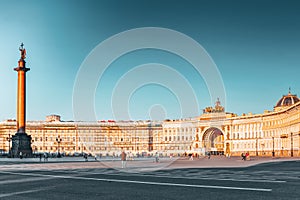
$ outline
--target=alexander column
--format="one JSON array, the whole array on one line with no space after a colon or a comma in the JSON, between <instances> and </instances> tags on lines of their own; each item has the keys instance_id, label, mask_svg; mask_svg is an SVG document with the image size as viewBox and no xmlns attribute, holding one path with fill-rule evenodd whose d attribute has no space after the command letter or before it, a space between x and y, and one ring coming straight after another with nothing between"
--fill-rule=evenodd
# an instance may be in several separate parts
<instances>
[{"instance_id":1,"label":"alexander column","mask_svg":"<svg viewBox=\"0 0 300 200\"><path fill-rule=\"evenodd\" d=\"M26 132L26 77L26 72L30 70L30 68L26 68L26 64L25 60L26 56L26 51L24 47L23 42L19 48L19 49L21 56L18 62L18 67L13 69L18 72L18 80L17 101L17 133L13 136L12 137L12 156L21 158L25 156L26 157L31 157L32 155L31 140L31 136L27 135Z\"/></svg>"}]
</instances>

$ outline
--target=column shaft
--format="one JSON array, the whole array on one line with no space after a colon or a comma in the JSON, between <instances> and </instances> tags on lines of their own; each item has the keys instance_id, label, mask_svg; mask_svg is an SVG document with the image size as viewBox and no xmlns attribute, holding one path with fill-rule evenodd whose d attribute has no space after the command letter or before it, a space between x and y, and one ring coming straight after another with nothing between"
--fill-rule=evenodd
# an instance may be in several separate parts
<instances>
[{"instance_id":1,"label":"column shaft","mask_svg":"<svg viewBox=\"0 0 300 200\"><path fill-rule=\"evenodd\" d=\"M26 112L26 78L25 71L23 70L19 70L18 73L18 85L17 104L17 131L20 133L25 133Z\"/></svg>"}]
</instances>

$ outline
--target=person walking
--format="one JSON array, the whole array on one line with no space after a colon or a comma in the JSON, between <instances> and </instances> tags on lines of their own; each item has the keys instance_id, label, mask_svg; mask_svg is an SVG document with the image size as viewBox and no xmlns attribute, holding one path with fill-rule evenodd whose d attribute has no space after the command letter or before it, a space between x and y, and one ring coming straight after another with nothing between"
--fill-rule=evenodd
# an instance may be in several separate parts
<instances>
[{"instance_id":1,"label":"person walking","mask_svg":"<svg viewBox=\"0 0 300 200\"><path fill-rule=\"evenodd\" d=\"M208 153L208 159L210 159L211 155L210 150Z\"/></svg>"},{"instance_id":2,"label":"person walking","mask_svg":"<svg viewBox=\"0 0 300 200\"><path fill-rule=\"evenodd\" d=\"M250 160L250 156L249 152L246 152L245 156L245 160Z\"/></svg>"},{"instance_id":3,"label":"person walking","mask_svg":"<svg viewBox=\"0 0 300 200\"><path fill-rule=\"evenodd\" d=\"M84 157L86 163L88 160L88 155L85 153L83 157Z\"/></svg>"},{"instance_id":4,"label":"person walking","mask_svg":"<svg viewBox=\"0 0 300 200\"><path fill-rule=\"evenodd\" d=\"M193 160L194 154L193 156L193 152L190 156L190 160Z\"/></svg>"},{"instance_id":5,"label":"person walking","mask_svg":"<svg viewBox=\"0 0 300 200\"><path fill-rule=\"evenodd\" d=\"M160 153L156 152L155 157L155 162L158 163L159 161L159 154Z\"/></svg>"},{"instance_id":6,"label":"person walking","mask_svg":"<svg viewBox=\"0 0 300 200\"><path fill-rule=\"evenodd\" d=\"M122 150L121 156L122 168L126 168L126 153L123 151Z\"/></svg>"},{"instance_id":7,"label":"person walking","mask_svg":"<svg viewBox=\"0 0 300 200\"><path fill-rule=\"evenodd\" d=\"M44 154L44 162L48 161L48 155L45 151Z\"/></svg>"},{"instance_id":8,"label":"person walking","mask_svg":"<svg viewBox=\"0 0 300 200\"><path fill-rule=\"evenodd\" d=\"M246 160L246 156L243 152L241 155L243 161L244 160L245 161Z\"/></svg>"}]
</instances>

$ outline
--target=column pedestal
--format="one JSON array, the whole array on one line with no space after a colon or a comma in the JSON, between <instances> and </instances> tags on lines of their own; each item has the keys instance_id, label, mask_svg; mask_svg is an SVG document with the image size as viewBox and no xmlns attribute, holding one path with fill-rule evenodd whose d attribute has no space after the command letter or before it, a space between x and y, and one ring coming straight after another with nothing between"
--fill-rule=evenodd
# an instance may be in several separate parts
<instances>
[{"instance_id":1,"label":"column pedestal","mask_svg":"<svg viewBox=\"0 0 300 200\"><path fill-rule=\"evenodd\" d=\"M26 134L27 133L16 133L16 134L12 136L12 147L11 149L12 157L32 157L31 139L31 136Z\"/></svg>"}]
</instances>

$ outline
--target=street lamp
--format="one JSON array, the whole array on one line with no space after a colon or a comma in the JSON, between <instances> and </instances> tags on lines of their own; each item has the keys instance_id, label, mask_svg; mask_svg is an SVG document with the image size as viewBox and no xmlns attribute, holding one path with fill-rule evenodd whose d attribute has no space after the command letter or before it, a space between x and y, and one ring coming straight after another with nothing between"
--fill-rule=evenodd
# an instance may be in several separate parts
<instances>
[{"instance_id":1,"label":"street lamp","mask_svg":"<svg viewBox=\"0 0 300 200\"><path fill-rule=\"evenodd\" d=\"M272 137L273 144L272 157L275 157L274 144L274 137Z\"/></svg>"},{"instance_id":2,"label":"street lamp","mask_svg":"<svg viewBox=\"0 0 300 200\"><path fill-rule=\"evenodd\" d=\"M265 144L263 143L261 144L262 148L262 155L266 154L264 152L264 148Z\"/></svg>"},{"instance_id":3,"label":"street lamp","mask_svg":"<svg viewBox=\"0 0 300 200\"><path fill-rule=\"evenodd\" d=\"M57 149L58 153L57 152L57 157L61 157L59 150L59 147L62 140L59 135L56 139L57 145L58 145Z\"/></svg>"},{"instance_id":4,"label":"street lamp","mask_svg":"<svg viewBox=\"0 0 300 200\"><path fill-rule=\"evenodd\" d=\"M6 137L6 141L7 140L9 144L8 157L11 157L11 154L10 143L12 139L12 137L10 135L10 133L8 137Z\"/></svg>"},{"instance_id":5,"label":"street lamp","mask_svg":"<svg viewBox=\"0 0 300 200\"><path fill-rule=\"evenodd\" d=\"M135 131L135 152L137 155L137 129L136 125L134 125Z\"/></svg>"},{"instance_id":6,"label":"street lamp","mask_svg":"<svg viewBox=\"0 0 300 200\"><path fill-rule=\"evenodd\" d=\"M291 157L293 157L293 133L291 131Z\"/></svg>"},{"instance_id":7,"label":"street lamp","mask_svg":"<svg viewBox=\"0 0 300 200\"><path fill-rule=\"evenodd\" d=\"M298 134L298 149L297 154L299 157L300 152L299 149L300 151L299 146L300 148L300 131L297 131L299 132L295 135L297 136ZM297 139L296 142L297 144Z\"/></svg>"},{"instance_id":8,"label":"street lamp","mask_svg":"<svg viewBox=\"0 0 300 200\"><path fill-rule=\"evenodd\" d=\"M256 156L258 156L258 138L256 138Z\"/></svg>"},{"instance_id":9,"label":"street lamp","mask_svg":"<svg viewBox=\"0 0 300 200\"><path fill-rule=\"evenodd\" d=\"M33 145L34 141L35 140L31 140L31 144L33 148L32 147L33 151L33 154L35 154L35 146Z\"/></svg>"}]
</instances>

